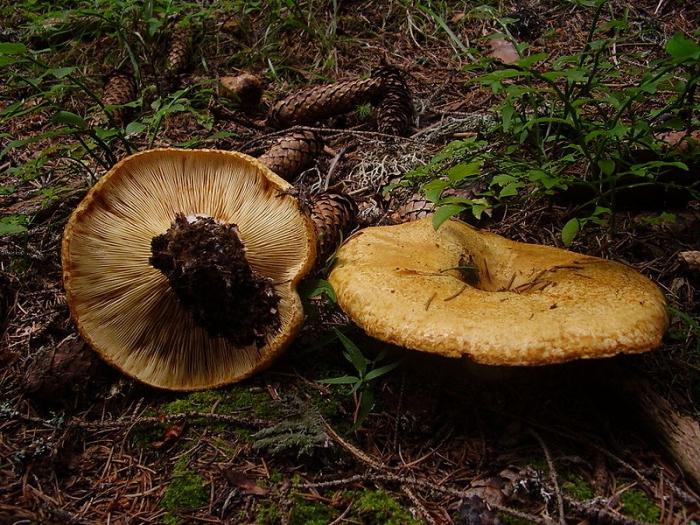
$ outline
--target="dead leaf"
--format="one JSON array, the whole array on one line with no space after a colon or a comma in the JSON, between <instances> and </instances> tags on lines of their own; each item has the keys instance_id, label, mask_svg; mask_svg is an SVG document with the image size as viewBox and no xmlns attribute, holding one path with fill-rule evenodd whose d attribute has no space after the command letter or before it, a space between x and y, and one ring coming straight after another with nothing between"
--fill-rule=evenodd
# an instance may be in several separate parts
<instances>
[{"instance_id":1,"label":"dead leaf","mask_svg":"<svg viewBox=\"0 0 700 525\"><path fill-rule=\"evenodd\" d=\"M159 449L168 444L178 439L182 434L184 430L185 426L185 422L183 420L182 422L171 426L166 429L164 433L163 438L161 441L154 442L152 445L155 449Z\"/></svg>"},{"instance_id":2,"label":"dead leaf","mask_svg":"<svg viewBox=\"0 0 700 525\"><path fill-rule=\"evenodd\" d=\"M245 494L259 496L264 496L268 494L269 490L256 484L256 480L243 471L229 469L222 472L229 483L237 487Z\"/></svg>"},{"instance_id":3,"label":"dead leaf","mask_svg":"<svg viewBox=\"0 0 700 525\"><path fill-rule=\"evenodd\" d=\"M511 64L517 62L520 58L516 49L512 42L504 39L497 38L489 40L489 46L491 50L489 56L498 60L505 64Z\"/></svg>"},{"instance_id":4,"label":"dead leaf","mask_svg":"<svg viewBox=\"0 0 700 525\"><path fill-rule=\"evenodd\" d=\"M690 132L684 131L670 131L656 134L656 138L666 143L670 149L680 152L685 152L690 149L697 148L700 141L700 131L694 131Z\"/></svg>"}]
</instances>

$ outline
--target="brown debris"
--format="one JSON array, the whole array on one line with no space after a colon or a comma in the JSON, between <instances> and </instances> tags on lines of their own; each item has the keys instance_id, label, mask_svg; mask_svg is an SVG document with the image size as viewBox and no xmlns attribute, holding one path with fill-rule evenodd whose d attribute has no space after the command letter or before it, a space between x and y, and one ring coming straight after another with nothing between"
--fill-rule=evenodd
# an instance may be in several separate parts
<instances>
[{"instance_id":1,"label":"brown debris","mask_svg":"<svg viewBox=\"0 0 700 525\"><path fill-rule=\"evenodd\" d=\"M494 38L489 41L490 53L487 55L505 64L512 64L518 61L520 57L515 47L511 41L499 38Z\"/></svg>"},{"instance_id":2,"label":"brown debris","mask_svg":"<svg viewBox=\"0 0 700 525\"><path fill-rule=\"evenodd\" d=\"M196 322L212 336L222 336L240 347L255 344L262 346L267 335L280 326L279 298L270 279L257 274L246 259L245 248L240 238L236 224L220 224L210 217L191 219L177 213L173 223L166 233L154 237L151 244L153 253L148 262L167 277L173 290L182 304L190 310Z\"/></svg>"},{"instance_id":3,"label":"brown debris","mask_svg":"<svg viewBox=\"0 0 700 525\"><path fill-rule=\"evenodd\" d=\"M317 267L322 266L355 225L357 213L357 207L354 201L345 194L337 193L324 193L314 198L311 211L311 217L314 223L317 237Z\"/></svg>"},{"instance_id":4,"label":"brown debris","mask_svg":"<svg viewBox=\"0 0 700 525\"><path fill-rule=\"evenodd\" d=\"M97 376L102 364L95 353L82 340L72 339L61 344L56 348L48 348L40 351L29 368L24 379L24 390L29 396L40 401L52 403L70 399L70 394L77 394L84 393L91 380Z\"/></svg>"},{"instance_id":5,"label":"brown debris","mask_svg":"<svg viewBox=\"0 0 700 525\"><path fill-rule=\"evenodd\" d=\"M268 119L268 124L278 128L311 123L351 111L358 105L368 102L378 95L383 86L380 78L370 78L369 79L348 81L311 88L289 96L278 102L271 108Z\"/></svg>"},{"instance_id":6,"label":"brown debris","mask_svg":"<svg viewBox=\"0 0 700 525\"><path fill-rule=\"evenodd\" d=\"M274 172L285 180L290 181L312 164L317 156L323 149L323 140L316 132L304 130L285 135L258 159Z\"/></svg>"},{"instance_id":7,"label":"brown debris","mask_svg":"<svg viewBox=\"0 0 700 525\"><path fill-rule=\"evenodd\" d=\"M700 251L686 251L684 252L680 252L679 255L680 260L685 264L690 271L695 272L700 272Z\"/></svg>"},{"instance_id":8,"label":"brown debris","mask_svg":"<svg viewBox=\"0 0 700 525\"><path fill-rule=\"evenodd\" d=\"M383 95L377 106L377 126L379 132L393 135L406 136L410 130L414 110L410 92L402 71L392 66L384 66L375 73L374 77L381 80Z\"/></svg>"},{"instance_id":9,"label":"brown debris","mask_svg":"<svg viewBox=\"0 0 700 525\"><path fill-rule=\"evenodd\" d=\"M222 77L219 80L220 91L221 95L231 100L240 106L242 110L249 111L255 109L259 103L261 99L263 91L262 84L258 77L249 73L244 73L239 75Z\"/></svg>"}]
</instances>

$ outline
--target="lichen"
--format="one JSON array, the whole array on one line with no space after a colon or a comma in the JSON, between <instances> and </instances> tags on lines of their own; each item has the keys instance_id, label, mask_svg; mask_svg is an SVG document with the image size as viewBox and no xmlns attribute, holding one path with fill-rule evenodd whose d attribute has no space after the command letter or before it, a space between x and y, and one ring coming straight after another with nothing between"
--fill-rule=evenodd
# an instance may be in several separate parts
<instances>
[{"instance_id":1,"label":"lichen","mask_svg":"<svg viewBox=\"0 0 700 525\"><path fill-rule=\"evenodd\" d=\"M393 497L383 490L365 490L357 494L354 507L361 518L363 523L369 525L418 525L420 522L412 518L408 512Z\"/></svg>"},{"instance_id":2,"label":"lichen","mask_svg":"<svg viewBox=\"0 0 700 525\"><path fill-rule=\"evenodd\" d=\"M652 523L658 523L661 515L660 508L641 490L633 488L624 492L620 497L620 501L622 505L621 512L637 520Z\"/></svg>"}]
</instances>

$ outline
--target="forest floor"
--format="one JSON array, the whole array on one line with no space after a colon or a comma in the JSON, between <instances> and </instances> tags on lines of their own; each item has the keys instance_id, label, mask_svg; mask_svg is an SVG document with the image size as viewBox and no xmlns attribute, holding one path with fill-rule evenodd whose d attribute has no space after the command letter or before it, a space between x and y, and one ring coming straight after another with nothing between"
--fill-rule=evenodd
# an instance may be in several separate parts
<instances>
[{"instance_id":1,"label":"forest floor","mask_svg":"<svg viewBox=\"0 0 700 525\"><path fill-rule=\"evenodd\" d=\"M68 216L95 180L129 151L165 146L219 148L259 155L278 135L262 121L272 103L307 86L366 77L384 60L406 71L416 113L411 134L404 138L377 134L371 106L318 124L328 149L295 183L310 194L327 187L349 191L361 206L361 226L385 223L400 203L382 188L427 162L449 142L474 137L503 145L505 135L490 132L501 97L479 82L470 64L489 52L489 36L502 30L505 17L528 19L517 40L529 44L528 53L544 52L554 57L581 51L588 37L596 2L533 2L526 10L517 2L338 1L334 2L233 1L214 6L109 0L96 12L89 3L37 1L0 5L0 41L24 43L45 66L45 73L21 82L19 65L0 88L0 201L3 212L0 240L0 523L201 523L318 524L665 523L700 523L699 488L668 452L655 428L649 428L626 384L629 373L642 378L683 417L700 418L700 279L678 257L700 246L700 206L696 186L676 198L639 197L634 205L611 210L604 221L588 220L569 245L573 251L624 262L651 278L664 292L671 308L671 328L661 348L647 354L534 368L489 367L390 348L386 363L401 361L400 366L365 386L375 394L370 414L362 420L358 397L345 385L328 385L318 380L354 373L332 328L341 328L369 359L385 347L353 327L326 296L307 298L308 323L293 346L269 370L239 384L204 392L173 394L143 386L97 360L81 341L70 318L61 283L60 241ZM676 31L697 39L700 7L690 1L608 1L599 23L626 17L629 31L610 59L619 70L618 86L636 82L625 66L643 72ZM464 219L512 239L562 247L561 231L583 202L576 196L529 191L521 185L515 195L489 198L490 213ZM94 137L65 130L70 117L55 118L58 110L88 118L96 104L70 80L76 78L99 97L106 74L125 65L135 72L138 97L126 135L104 134L104 149ZM188 65L172 85L164 81L162 61L168 19L189 18L198 28ZM248 71L263 79L265 91L261 107L247 113L222 106L216 94L216 78Z\"/></svg>"}]
</instances>

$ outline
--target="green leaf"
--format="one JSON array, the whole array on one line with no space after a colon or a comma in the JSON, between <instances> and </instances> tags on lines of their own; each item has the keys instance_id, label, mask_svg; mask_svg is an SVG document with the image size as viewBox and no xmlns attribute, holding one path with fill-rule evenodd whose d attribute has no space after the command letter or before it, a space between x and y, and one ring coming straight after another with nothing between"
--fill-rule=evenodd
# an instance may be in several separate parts
<instances>
[{"instance_id":1,"label":"green leaf","mask_svg":"<svg viewBox=\"0 0 700 525\"><path fill-rule=\"evenodd\" d=\"M54 116L53 120L57 123L63 124L73 128L82 129L87 129L87 124L83 118L76 114L71 112L65 111L58 111Z\"/></svg>"},{"instance_id":2,"label":"green leaf","mask_svg":"<svg viewBox=\"0 0 700 525\"><path fill-rule=\"evenodd\" d=\"M316 382L326 384L354 384L362 381L360 378L355 376L340 376L338 377L319 380Z\"/></svg>"},{"instance_id":3,"label":"green leaf","mask_svg":"<svg viewBox=\"0 0 700 525\"><path fill-rule=\"evenodd\" d=\"M319 279L304 281L300 287L300 292L302 296L308 299L318 297L323 294L324 294L334 303L338 301L334 290L331 284L327 280Z\"/></svg>"},{"instance_id":4,"label":"green leaf","mask_svg":"<svg viewBox=\"0 0 700 525\"><path fill-rule=\"evenodd\" d=\"M133 135L138 134L146 130L147 126L139 121L134 121L129 123L125 129L125 134L127 137Z\"/></svg>"},{"instance_id":5,"label":"green leaf","mask_svg":"<svg viewBox=\"0 0 700 525\"><path fill-rule=\"evenodd\" d=\"M682 32L678 31L670 38L666 44L666 52L672 57L678 60L683 60L691 58L700 58L700 47L697 42L694 41L685 37Z\"/></svg>"},{"instance_id":6,"label":"green leaf","mask_svg":"<svg viewBox=\"0 0 700 525\"><path fill-rule=\"evenodd\" d=\"M462 162L447 170L447 175L449 180L454 183L463 180L464 178L479 174L483 161L481 160L470 162L468 163Z\"/></svg>"},{"instance_id":7,"label":"green leaf","mask_svg":"<svg viewBox=\"0 0 700 525\"><path fill-rule=\"evenodd\" d=\"M26 54L27 50L26 46L20 43L0 42L0 55L17 55Z\"/></svg>"},{"instance_id":8,"label":"green leaf","mask_svg":"<svg viewBox=\"0 0 700 525\"><path fill-rule=\"evenodd\" d=\"M610 159L600 159L597 164L601 171L604 175L609 176L613 174L615 170L616 165L614 161Z\"/></svg>"},{"instance_id":9,"label":"green leaf","mask_svg":"<svg viewBox=\"0 0 700 525\"><path fill-rule=\"evenodd\" d=\"M393 363L374 369L367 373L365 377L365 381L370 381L374 379L378 378L388 373L398 367L401 361L398 361Z\"/></svg>"},{"instance_id":10,"label":"green leaf","mask_svg":"<svg viewBox=\"0 0 700 525\"><path fill-rule=\"evenodd\" d=\"M57 68L49 69L48 73L55 77L56 79L60 79L64 78L72 73L76 68L74 67L61 67Z\"/></svg>"},{"instance_id":11,"label":"green leaf","mask_svg":"<svg viewBox=\"0 0 700 525\"><path fill-rule=\"evenodd\" d=\"M334 329L335 333L345 349L344 355L353 365L357 370L361 376L364 376L367 368L368 361L357 346L347 336L337 329Z\"/></svg>"},{"instance_id":12,"label":"green leaf","mask_svg":"<svg viewBox=\"0 0 700 525\"><path fill-rule=\"evenodd\" d=\"M366 389L362 391L359 406L357 417L353 429L359 428L364 422L369 415L374 405L374 395L372 390Z\"/></svg>"},{"instance_id":13,"label":"green leaf","mask_svg":"<svg viewBox=\"0 0 700 525\"><path fill-rule=\"evenodd\" d=\"M519 66L524 68L528 68L537 62L547 59L548 55L547 53L537 53L520 59L514 63Z\"/></svg>"},{"instance_id":14,"label":"green leaf","mask_svg":"<svg viewBox=\"0 0 700 525\"><path fill-rule=\"evenodd\" d=\"M448 181L440 179L436 179L424 184L421 188L421 190L429 201L434 202L438 202L443 190L449 185Z\"/></svg>"},{"instance_id":15,"label":"green leaf","mask_svg":"<svg viewBox=\"0 0 700 525\"><path fill-rule=\"evenodd\" d=\"M440 206L434 214L432 220L433 228L436 230L447 220L455 215L459 214L461 212L465 209L465 206L456 204L448 204L443 206Z\"/></svg>"},{"instance_id":16,"label":"green leaf","mask_svg":"<svg viewBox=\"0 0 700 525\"><path fill-rule=\"evenodd\" d=\"M501 190L499 194L499 198L509 197L514 196L518 194L518 188L522 187L522 183L514 182L508 184Z\"/></svg>"},{"instance_id":17,"label":"green leaf","mask_svg":"<svg viewBox=\"0 0 700 525\"><path fill-rule=\"evenodd\" d=\"M568 221L564 226L561 233L562 242L563 242L565 246L569 247L578 233L579 233L581 225L580 220L575 218Z\"/></svg>"},{"instance_id":18,"label":"green leaf","mask_svg":"<svg viewBox=\"0 0 700 525\"><path fill-rule=\"evenodd\" d=\"M0 236L13 235L26 232L27 230L26 221L27 223L27 217L23 215L10 215L12 216L7 216L0 219Z\"/></svg>"},{"instance_id":19,"label":"green leaf","mask_svg":"<svg viewBox=\"0 0 700 525\"><path fill-rule=\"evenodd\" d=\"M503 187L509 184L518 180L517 178L511 175L505 174L497 174L492 179L491 185L497 185Z\"/></svg>"},{"instance_id":20,"label":"green leaf","mask_svg":"<svg viewBox=\"0 0 700 525\"><path fill-rule=\"evenodd\" d=\"M17 187L9 185L11 186L0 186L0 196L9 195L13 194L16 190L16 188Z\"/></svg>"}]
</instances>

